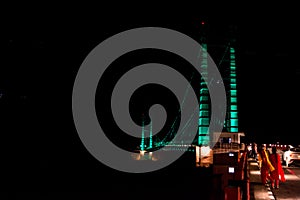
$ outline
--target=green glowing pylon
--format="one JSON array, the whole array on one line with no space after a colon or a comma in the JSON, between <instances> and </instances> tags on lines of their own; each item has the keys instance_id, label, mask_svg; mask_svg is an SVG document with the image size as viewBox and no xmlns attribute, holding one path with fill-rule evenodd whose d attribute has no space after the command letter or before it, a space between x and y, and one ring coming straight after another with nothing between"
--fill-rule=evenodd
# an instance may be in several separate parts
<instances>
[{"instance_id":1,"label":"green glowing pylon","mask_svg":"<svg viewBox=\"0 0 300 200\"><path fill-rule=\"evenodd\" d=\"M149 145L150 150L152 147L153 142L152 137L152 120L150 123L150 133L149 140L150 138Z\"/></svg>"},{"instance_id":2,"label":"green glowing pylon","mask_svg":"<svg viewBox=\"0 0 300 200\"><path fill-rule=\"evenodd\" d=\"M208 55L207 50L207 44L203 42L201 52L202 52L201 57L201 63L202 75L200 85L200 101L199 114L199 118L198 127L199 125L198 134L198 145L209 145L210 140L209 135L209 122L210 116L209 97L209 93L206 82L207 80L207 70L208 66L207 59Z\"/></svg>"},{"instance_id":3,"label":"green glowing pylon","mask_svg":"<svg viewBox=\"0 0 300 200\"><path fill-rule=\"evenodd\" d=\"M144 119L143 117L142 124L142 131L141 142L140 147L141 151L144 151L145 147L145 136L144 123Z\"/></svg>"},{"instance_id":4,"label":"green glowing pylon","mask_svg":"<svg viewBox=\"0 0 300 200\"><path fill-rule=\"evenodd\" d=\"M230 47L230 76L229 74L230 82L230 87L228 95L229 99L228 98L229 106L229 111L228 115L227 126L228 132L238 132L238 117L237 100L237 96L236 77L236 66L235 53L235 49L232 47Z\"/></svg>"}]
</instances>

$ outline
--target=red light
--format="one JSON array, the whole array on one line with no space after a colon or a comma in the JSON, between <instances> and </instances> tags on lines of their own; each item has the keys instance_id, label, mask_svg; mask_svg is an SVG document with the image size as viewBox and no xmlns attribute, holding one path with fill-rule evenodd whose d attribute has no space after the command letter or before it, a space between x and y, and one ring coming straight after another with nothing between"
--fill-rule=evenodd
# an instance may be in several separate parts
<instances>
[{"instance_id":1,"label":"red light","mask_svg":"<svg viewBox=\"0 0 300 200\"><path fill-rule=\"evenodd\" d=\"M203 25L205 25L205 22L203 21L200 23Z\"/></svg>"}]
</instances>

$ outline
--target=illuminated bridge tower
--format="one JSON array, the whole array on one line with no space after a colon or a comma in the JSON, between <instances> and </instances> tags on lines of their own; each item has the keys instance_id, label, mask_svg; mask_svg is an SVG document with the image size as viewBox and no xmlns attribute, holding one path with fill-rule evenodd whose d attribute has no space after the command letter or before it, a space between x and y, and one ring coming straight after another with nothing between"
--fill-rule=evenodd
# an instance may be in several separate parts
<instances>
[{"instance_id":1,"label":"illuminated bridge tower","mask_svg":"<svg viewBox=\"0 0 300 200\"><path fill-rule=\"evenodd\" d=\"M230 60L229 81L229 88L227 92L228 100L227 99L228 105L227 122L226 120L227 130L228 132L237 133L238 131L238 117L237 98L237 94L236 65L235 48L231 45L230 44L230 49L229 51L230 55Z\"/></svg>"},{"instance_id":2,"label":"illuminated bridge tower","mask_svg":"<svg viewBox=\"0 0 300 200\"><path fill-rule=\"evenodd\" d=\"M223 40L224 44L227 40L227 45L221 44L219 39L217 44L211 43L207 40L206 33L209 31L204 22L201 23L202 27L201 43L202 48L200 55L200 65L202 73L200 84L200 99L198 131L198 146L208 146L217 139L211 134L211 130L209 130L210 123L219 123L223 124L222 122L218 122L210 119L211 115L211 105L209 92L206 84L208 70L208 47L212 46L211 52L213 56L216 60L220 59L217 67L218 67L224 82L224 84L227 96L227 100L226 119L225 117L223 132L235 133L239 133L238 108L237 83L236 56L235 43L235 33L234 29L230 28L228 37ZM225 134L224 137L230 137ZM213 39L212 42L216 42Z\"/></svg>"},{"instance_id":3,"label":"illuminated bridge tower","mask_svg":"<svg viewBox=\"0 0 300 200\"><path fill-rule=\"evenodd\" d=\"M150 149L154 148L153 147L153 140L152 125L152 121L150 121L150 128L149 126L150 130L149 131L145 129L145 126L144 117L143 115L142 124L141 141L140 146L140 150L143 151ZM148 132L149 134L147 134ZM147 136L149 135L149 137ZM148 143L148 147L147 145Z\"/></svg>"},{"instance_id":4,"label":"illuminated bridge tower","mask_svg":"<svg viewBox=\"0 0 300 200\"><path fill-rule=\"evenodd\" d=\"M141 139L140 150L143 151L144 151L146 146L145 143L145 133L144 122L144 118L143 116L142 123L142 132Z\"/></svg>"},{"instance_id":5,"label":"illuminated bridge tower","mask_svg":"<svg viewBox=\"0 0 300 200\"><path fill-rule=\"evenodd\" d=\"M210 123L210 104L209 93L208 88L206 84L207 76L207 72L208 62L207 58L208 56L206 39L205 35L205 31L203 30L202 34L201 43L202 48L200 52L201 56L200 54L201 63L200 65L202 73L200 84L200 101L199 112L198 133L198 145L203 146L208 146L210 143L209 125ZM205 23L203 21L201 24L204 30Z\"/></svg>"}]
</instances>

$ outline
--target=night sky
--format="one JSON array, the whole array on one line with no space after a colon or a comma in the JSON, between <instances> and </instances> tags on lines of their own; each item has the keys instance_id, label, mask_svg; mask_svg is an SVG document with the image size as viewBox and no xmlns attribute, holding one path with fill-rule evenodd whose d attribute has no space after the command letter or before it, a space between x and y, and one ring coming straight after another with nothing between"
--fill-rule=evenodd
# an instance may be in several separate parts
<instances>
[{"instance_id":1,"label":"night sky","mask_svg":"<svg viewBox=\"0 0 300 200\"><path fill-rule=\"evenodd\" d=\"M76 186L76 180L81 180L80 185L85 181L95 181L103 179L103 175L108 173L117 174L114 170L104 167L87 152L79 139L73 122L71 105L72 97L72 89L76 74L83 60L92 49L105 39L119 32L132 28L147 26L158 26L174 29L186 34L198 41L201 21L205 21L210 27L210 38L213 44L222 41L227 33L228 27L233 26L237 28L237 73L240 131L245 133L248 139L260 142L270 143L279 141L287 144L294 143L298 133L299 105L299 63L294 61L299 51L297 45L298 36L296 30L298 23L295 17L291 15L279 15L274 10L268 14L263 13L249 17L245 15L232 17L211 17L204 15L196 14L192 17L168 16L164 18L160 16L139 15L138 19L132 16L128 17L121 16L107 19L104 14L81 16L64 15L54 18L48 17L37 19L39 15L27 18L21 17L6 24L4 30L6 36L1 38L2 60L0 71L0 99L2 128L1 132L8 137L9 151L12 152L10 158L14 164L12 174L18 187L22 188L29 179L35 185L58 182L59 188L72 183ZM220 57L214 57L211 49L213 58L217 64ZM96 176L91 172L97 172Z\"/></svg>"}]
</instances>

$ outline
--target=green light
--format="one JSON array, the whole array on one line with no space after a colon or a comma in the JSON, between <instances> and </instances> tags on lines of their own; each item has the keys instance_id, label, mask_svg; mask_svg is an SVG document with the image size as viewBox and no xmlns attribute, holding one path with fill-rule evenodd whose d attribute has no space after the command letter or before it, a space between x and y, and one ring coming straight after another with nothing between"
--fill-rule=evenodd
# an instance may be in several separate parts
<instances>
[{"instance_id":1,"label":"green light","mask_svg":"<svg viewBox=\"0 0 300 200\"><path fill-rule=\"evenodd\" d=\"M201 135L200 137L199 135L199 139L201 142L199 143L203 144L207 144L209 140L209 136L205 135Z\"/></svg>"},{"instance_id":2,"label":"green light","mask_svg":"<svg viewBox=\"0 0 300 200\"><path fill-rule=\"evenodd\" d=\"M236 118L237 120L238 116L238 112L230 112L230 118Z\"/></svg>"},{"instance_id":3,"label":"green light","mask_svg":"<svg viewBox=\"0 0 300 200\"><path fill-rule=\"evenodd\" d=\"M208 88L203 88L201 89L200 90L200 94L208 94Z\"/></svg>"},{"instance_id":4,"label":"green light","mask_svg":"<svg viewBox=\"0 0 300 200\"><path fill-rule=\"evenodd\" d=\"M200 90L200 95L208 94L208 89L206 88L204 88Z\"/></svg>"},{"instance_id":5,"label":"green light","mask_svg":"<svg viewBox=\"0 0 300 200\"><path fill-rule=\"evenodd\" d=\"M150 138L149 144L149 148L152 148L153 139L152 138L152 120L150 123L150 134L149 138Z\"/></svg>"},{"instance_id":6,"label":"green light","mask_svg":"<svg viewBox=\"0 0 300 200\"><path fill-rule=\"evenodd\" d=\"M207 60L203 60L202 64L201 62L201 67L206 67L208 63Z\"/></svg>"},{"instance_id":7,"label":"green light","mask_svg":"<svg viewBox=\"0 0 300 200\"><path fill-rule=\"evenodd\" d=\"M230 132L237 132L238 121L237 110L237 92L236 87L237 89L236 82L236 74L235 49L232 47L230 47L230 71L230 75L229 73L230 81L229 100L229 106L230 110L229 115L227 119L227 130Z\"/></svg>"},{"instance_id":8,"label":"green light","mask_svg":"<svg viewBox=\"0 0 300 200\"><path fill-rule=\"evenodd\" d=\"M145 142L145 137L144 139L145 135L144 132L145 134L144 125L144 120L143 118L142 125L142 131L141 144L140 145L141 151L144 151L145 147L144 140Z\"/></svg>"},{"instance_id":9,"label":"green light","mask_svg":"<svg viewBox=\"0 0 300 200\"><path fill-rule=\"evenodd\" d=\"M237 105L231 105L230 108L230 110L235 111L237 111Z\"/></svg>"},{"instance_id":10,"label":"green light","mask_svg":"<svg viewBox=\"0 0 300 200\"><path fill-rule=\"evenodd\" d=\"M202 134L208 134L209 132L208 131L208 127L199 127L199 132Z\"/></svg>"},{"instance_id":11,"label":"green light","mask_svg":"<svg viewBox=\"0 0 300 200\"><path fill-rule=\"evenodd\" d=\"M200 104L200 110L204 109L203 110L209 109L209 105L207 104Z\"/></svg>"},{"instance_id":12,"label":"green light","mask_svg":"<svg viewBox=\"0 0 300 200\"><path fill-rule=\"evenodd\" d=\"M206 78L208 74L207 71L203 71L202 73L201 71L201 75L204 76L200 79L203 81L204 81L208 78ZM207 68L207 67L206 66L206 68ZM204 77L205 77L205 78L204 79Z\"/></svg>"},{"instance_id":13,"label":"green light","mask_svg":"<svg viewBox=\"0 0 300 200\"><path fill-rule=\"evenodd\" d=\"M199 124L204 125L209 125L209 119L207 118L200 118L199 120Z\"/></svg>"},{"instance_id":14,"label":"green light","mask_svg":"<svg viewBox=\"0 0 300 200\"><path fill-rule=\"evenodd\" d=\"M237 103L237 97L231 97L230 100L231 103Z\"/></svg>"},{"instance_id":15,"label":"green light","mask_svg":"<svg viewBox=\"0 0 300 200\"><path fill-rule=\"evenodd\" d=\"M237 90L230 90L230 95L234 97L237 96Z\"/></svg>"},{"instance_id":16,"label":"green light","mask_svg":"<svg viewBox=\"0 0 300 200\"><path fill-rule=\"evenodd\" d=\"M200 102L204 101L208 101L208 96L201 96L200 98Z\"/></svg>"},{"instance_id":17,"label":"green light","mask_svg":"<svg viewBox=\"0 0 300 200\"><path fill-rule=\"evenodd\" d=\"M229 127L229 132L238 132L238 128L236 127L231 127L230 129Z\"/></svg>"},{"instance_id":18,"label":"green light","mask_svg":"<svg viewBox=\"0 0 300 200\"><path fill-rule=\"evenodd\" d=\"M200 68L202 69L200 87L201 85L200 94L200 104L199 119L198 126L199 124L198 137L198 145L203 144L208 144L209 142L209 137L207 136L208 132L209 120L209 105L205 102L209 101L209 93L206 82L208 73L207 68L208 67L207 62L208 64L207 55L207 44L203 43L205 44L202 44L202 58Z\"/></svg>"},{"instance_id":19,"label":"green light","mask_svg":"<svg viewBox=\"0 0 300 200\"><path fill-rule=\"evenodd\" d=\"M236 84L230 84L230 88L232 89L236 89Z\"/></svg>"},{"instance_id":20,"label":"green light","mask_svg":"<svg viewBox=\"0 0 300 200\"><path fill-rule=\"evenodd\" d=\"M200 111L200 115L198 116L203 117L208 117L209 115L209 111Z\"/></svg>"},{"instance_id":21,"label":"green light","mask_svg":"<svg viewBox=\"0 0 300 200\"><path fill-rule=\"evenodd\" d=\"M229 79L230 83L229 98L229 106L228 104L229 110L229 114L227 115L226 122L224 125L226 124L228 133L229 132L238 132L238 121L237 102L237 88L236 79L237 75L236 72L235 49L232 47L230 47L230 56L229 54L230 61L229 68L230 66L230 70Z\"/></svg>"},{"instance_id":22,"label":"green light","mask_svg":"<svg viewBox=\"0 0 300 200\"><path fill-rule=\"evenodd\" d=\"M238 119L230 119L230 126L236 126L234 127L238 126Z\"/></svg>"}]
</instances>

